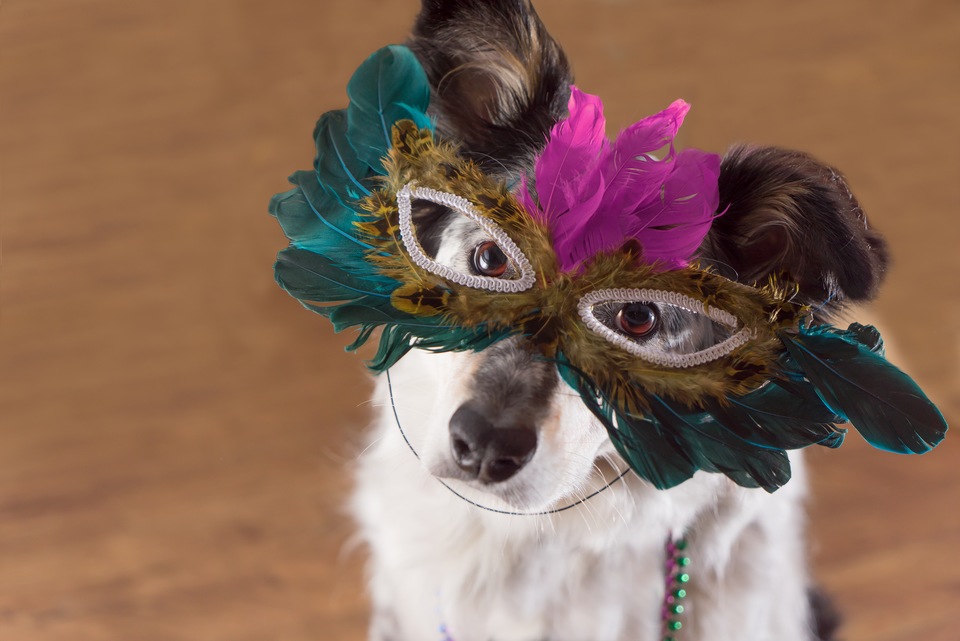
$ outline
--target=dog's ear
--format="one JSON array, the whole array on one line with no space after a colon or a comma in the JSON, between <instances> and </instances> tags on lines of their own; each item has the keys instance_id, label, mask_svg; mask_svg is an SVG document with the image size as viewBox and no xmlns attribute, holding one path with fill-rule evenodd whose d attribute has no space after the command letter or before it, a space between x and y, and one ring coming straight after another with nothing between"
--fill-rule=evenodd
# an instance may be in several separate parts
<instances>
[{"instance_id":1,"label":"dog's ear","mask_svg":"<svg viewBox=\"0 0 960 641\"><path fill-rule=\"evenodd\" d=\"M547 31L528 0L424 0L408 44L425 67L432 89L431 108L440 136L459 143L464 154L477 162L489 173L513 173L527 165L543 146L553 124L565 115L571 77L565 55Z\"/></svg>"},{"instance_id":2,"label":"dog's ear","mask_svg":"<svg viewBox=\"0 0 960 641\"><path fill-rule=\"evenodd\" d=\"M888 260L886 244L881 235L870 228L858 201L839 172L804 153L769 147L738 146L730 150L722 162L719 181L721 214L715 221L700 250L701 257L726 275L748 284L764 282L771 274L786 273L799 285L801 302L818 307L827 303L819 312L822 317L838 311L844 301L858 302L872 299L880 285Z\"/></svg>"}]
</instances>

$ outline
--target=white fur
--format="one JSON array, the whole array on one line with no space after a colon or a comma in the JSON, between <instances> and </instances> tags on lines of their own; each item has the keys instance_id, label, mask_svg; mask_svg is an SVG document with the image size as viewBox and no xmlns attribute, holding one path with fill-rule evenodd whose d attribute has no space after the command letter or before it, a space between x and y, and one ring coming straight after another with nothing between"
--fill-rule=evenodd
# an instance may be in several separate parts
<instances>
[{"instance_id":1,"label":"white fur","mask_svg":"<svg viewBox=\"0 0 960 641\"><path fill-rule=\"evenodd\" d=\"M674 489L660 492L631 473L585 503L567 511L545 516L508 516L477 508L451 492L438 477L469 499L490 507L528 513L568 504L603 485L600 469L609 481L625 465L616 457L601 425L584 408L577 395L561 383L556 391L533 458L514 478L490 486L461 480L450 454L448 420L467 397L476 354L430 354L414 350L390 371L401 426L420 456L419 461L407 446L394 418L386 377L379 378L374 399L381 409L369 446L360 458L353 509L370 549L369 580L374 612L370 633L371 641L441 641L441 624L455 641L653 641L660 638L660 609L664 591L663 546L669 536L685 536L689 542L691 582L680 637L684 641L809 641L811 637L807 600L802 501L806 487L801 456L792 452L793 480L774 494L738 487L721 475L701 473Z\"/></svg>"}]
</instances>

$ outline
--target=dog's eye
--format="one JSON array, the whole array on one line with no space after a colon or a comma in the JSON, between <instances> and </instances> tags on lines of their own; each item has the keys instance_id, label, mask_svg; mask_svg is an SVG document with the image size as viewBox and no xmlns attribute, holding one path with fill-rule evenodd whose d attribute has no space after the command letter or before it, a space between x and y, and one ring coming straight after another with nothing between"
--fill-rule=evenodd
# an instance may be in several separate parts
<instances>
[{"instance_id":1,"label":"dog's eye","mask_svg":"<svg viewBox=\"0 0 960 641\"><path fill-rule=\"evenodd\" d=\"M521 292L529 289L535 284L535 275L531 264L511 238L491 220L480 213L470 201L458 195L418 186L414 183L408 183L396 193L399 216L398 224L402 242L412 262L421 268L450 282L465 286L502 292ZM425 231L423 240L418 237L417 221L413 215L413 199L440 205L452 215L460 217L459 221L448 222L431 257L424 248L424 244L430 245L431 240L437 243L437 238L427 238L429 231ZM463 252L479 239L486 238L470 250ZM457 253L450 255L450 247L458 247Z\"/></svg>"},{"instance_id":2,"label":"dog's eye","mask_svg":"<svg viewBox=\"0 0 960 641\"><path fill-rule=\"evenodd\" d=\"M632 302L623 305L617 313L616 318L617 328L630 337L636 339L648 338L657 330L659 323L659 315L658 308L651 303L639 302Z\"/></svg>"},{"instance_id":3,"label":"dog's eye","mask_svg":"<svg viewBox=\"0 0 960 641\"><path fill-rule=\"evenodd\" d=\"M509 265L509 259L495 242L491 241L486 241L476 246L472 255L472 267L475 272L480 275L492 277L501 277L506 273Z\"/></svg>"},{"instance_id":4,"label":"dog's eye","mask_svg":"<svg viewBox=\"0 0 960 641\"><path fill-rule=\"evenodd\" d=\"M739 323L733 315L713 307L708 308L693 298L668 291L641 289L604 289L591 292L583 296L577 305L582 320L588 327L614 345L644 360L666 367L692 367L723 357L745 343L751 337L748 329L738 329Z\"/></svg>"}]
</instances>

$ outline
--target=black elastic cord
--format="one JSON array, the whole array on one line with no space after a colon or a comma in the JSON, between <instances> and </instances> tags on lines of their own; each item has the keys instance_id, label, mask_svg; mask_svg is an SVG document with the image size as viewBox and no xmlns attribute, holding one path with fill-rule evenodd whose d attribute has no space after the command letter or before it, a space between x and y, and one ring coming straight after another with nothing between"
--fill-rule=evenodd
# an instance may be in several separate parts
<instances>
[{"instance_id":1,"label":"black elastic cord","mask_svg":"<svg viewBox=\"0 0 960 641\"><path fill-rule=\"evenodd\" d=\"M554 514L568 510L585 502L604 491L621 479L631 470L628 466L627 469L623 471L614 479L592 493L566 506L541 512L528 513L514 512L492 508L475 502L459 493L440 478L433 477L442 485L459 498L476 507L499 514L517 516L538 516ZM411 443L403 429L396 408L390 371L386 370L387 379L391 405L396 424L404 440L415 457L419 460L419 455Z\"/></svg>"}]
</instances>

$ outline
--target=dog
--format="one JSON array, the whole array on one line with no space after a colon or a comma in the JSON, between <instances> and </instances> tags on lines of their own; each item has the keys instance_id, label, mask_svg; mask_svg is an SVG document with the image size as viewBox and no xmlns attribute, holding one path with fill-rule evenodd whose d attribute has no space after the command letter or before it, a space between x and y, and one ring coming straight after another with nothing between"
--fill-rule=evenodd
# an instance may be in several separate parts
<instances>
[{"instance_id":1,"label":"dog","mask_svg":"<svg viewBox=\"0 0 960 641\"><path fill-rule=\"evenodd\" d=\"M529 339L515 336L477 352L432 353L414 349L377 381L373 399L379 411L367 446L360 457L351 509L370 552L368 581L372 602L370 641L652 641L674 633L664 629L666 542L683 538L689 576L678 638L691 641L827 641L836 629L835 614L811 583L805 556L803 502L808 487L801 451L790 451L793 479L774 494L738 486L722 475L702 472L676 487L662 491L630 472L612 445L606 430ZM886 247L839 172L804 153L768 147L739 146L726 153L720 169L720 215L697 252L698 261L730 279L749 284L786 272L799 284L798 301L815 306L821 319L875 295L887 263ZM425 68L431 87L431 112L439 137L452 142L487 174L511 183L530 170L552 127L564 117L572 79L568 61L527 0L424 0L407 45ZM483 260L484 229L442 207L421 207L414 213L423 250L439 263L466 272ZM718 340L712 325L664 318L675 325L673 335L695 348Z\"/></svg>"}]
</instances>

